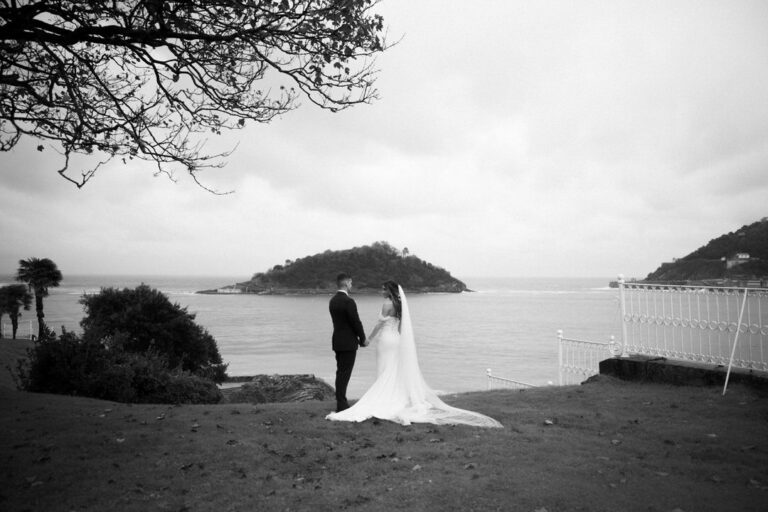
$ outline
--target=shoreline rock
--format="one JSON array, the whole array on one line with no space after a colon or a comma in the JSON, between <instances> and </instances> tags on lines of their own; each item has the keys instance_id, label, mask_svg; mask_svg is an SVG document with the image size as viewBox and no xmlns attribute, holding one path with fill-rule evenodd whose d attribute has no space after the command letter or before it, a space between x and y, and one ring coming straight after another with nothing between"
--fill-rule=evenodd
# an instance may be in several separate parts
<instances>
[{"instance_id":1,"label":"shoreline rock","mask_svg":"<svg viewBox=\"0 0 768 512\"><path fill-rule=\"evenodd\" d=\"M224 397L221 403L246 403L257 404L281 402L296 402L333 400L335 396L334 388L321 379L316 378L313 374L283 375L277 374L273 375L258 375L250 377L232 377L226 382L243 382L241 386L220 389Z\"/></svg>"}]
</instances>

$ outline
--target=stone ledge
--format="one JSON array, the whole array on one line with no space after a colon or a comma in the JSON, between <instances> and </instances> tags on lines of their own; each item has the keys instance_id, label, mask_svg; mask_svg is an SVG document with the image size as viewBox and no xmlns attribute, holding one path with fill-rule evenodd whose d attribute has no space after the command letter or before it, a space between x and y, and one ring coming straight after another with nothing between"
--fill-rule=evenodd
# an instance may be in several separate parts
<instances>
[{"instance_id":1,"label":"stone ledge","mask_svg":"<svg viewBox=\"0 0 768 512\"><path fill-rule=\"evenodd\" d=\"M623 380L653 382L680 385L716 385L723 386L725 382L727 367L723 366L667 359L662 357L656 357L636 355L626 357L606 359L599 363L600 374L609 375ZM732 368L728 384L742 384L763 390L768 390L768 373L749 370Z\"/></svg>"}]
</instances>

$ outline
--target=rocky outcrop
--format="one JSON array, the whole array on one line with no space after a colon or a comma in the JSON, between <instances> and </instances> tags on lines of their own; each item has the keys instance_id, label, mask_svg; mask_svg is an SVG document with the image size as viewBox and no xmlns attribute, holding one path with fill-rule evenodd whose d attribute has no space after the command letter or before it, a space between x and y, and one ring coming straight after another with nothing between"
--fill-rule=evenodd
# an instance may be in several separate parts
<instances>
[{"instance_id":1,"label":"rocky outcrop","mask_svg":"<svg viewBox=\"0 0 768 512\"><path fill-rule=\"evenodd\" d=\"M321 401L334 399L335 389L322 380L310 374L303 375L258 375L251 378L238 387L221 389L224 396L224 402L233 403L251 403L255 404L279 402L301 402L315 400Z\"/></svg>"}]
</instances>

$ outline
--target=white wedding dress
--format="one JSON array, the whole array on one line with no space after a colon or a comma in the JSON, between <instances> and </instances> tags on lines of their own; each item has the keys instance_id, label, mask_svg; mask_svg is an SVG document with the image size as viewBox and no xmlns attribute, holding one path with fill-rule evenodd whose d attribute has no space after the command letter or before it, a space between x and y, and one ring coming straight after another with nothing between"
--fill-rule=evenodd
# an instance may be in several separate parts
<instances>
[{"instance_id":1,"label":"white wedding dress","mask_svg":"<svg viewBox=\"0 0 768 512\"><path fill-rule=\"evenodd\" d=\"M406 425L413 423L460 424L482 427L502 427L501 423L487 416L474 412L453 407L445 404L425 382L419 368L412 325L405 295L400 286L399 291L402 305L401 320L393 316L385 316L380 313L378 330L369 342L376 344L377 360L377 379L361 398L351 407L343 411L327 414L328 420L361 422L373 417Z\"/></svg>"}]
</instances>

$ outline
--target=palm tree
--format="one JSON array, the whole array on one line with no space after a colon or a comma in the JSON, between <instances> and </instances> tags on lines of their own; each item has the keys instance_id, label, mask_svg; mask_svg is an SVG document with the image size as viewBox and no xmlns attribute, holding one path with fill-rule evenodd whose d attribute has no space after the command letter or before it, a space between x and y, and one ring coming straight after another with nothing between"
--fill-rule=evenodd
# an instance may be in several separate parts
<instances>
[{"instance_id":1,"label":"palm tree","mask_svg":"<svg viewBox=\"0 0 768 512\"><path fill-rule=\"evenodd\" d=\"M10 316L12 328L12 339L16 339L18 327L18 318L21 316L20 309L29 310L31 306L32 296L26 285L20 284L14 284L0 287L0 314L4 313Z\"/></svg>"},{"instance_id":2,"label":"palm tree","mask_svg":"<svg viewBox=\"0 0 768 512\"><path fill-rule=\"evenodd\" d=\"M19 281L27 283L30 289L34 292L35 298L36 312L39 326L38 339L44 338L47 332L44 321L43 302L43 298L48 296L48 287L58 287L63 277L55 263L51 260L47 258L30 258L26 260L20 260L16 278Z\"/></svg>"}]
</instances>

